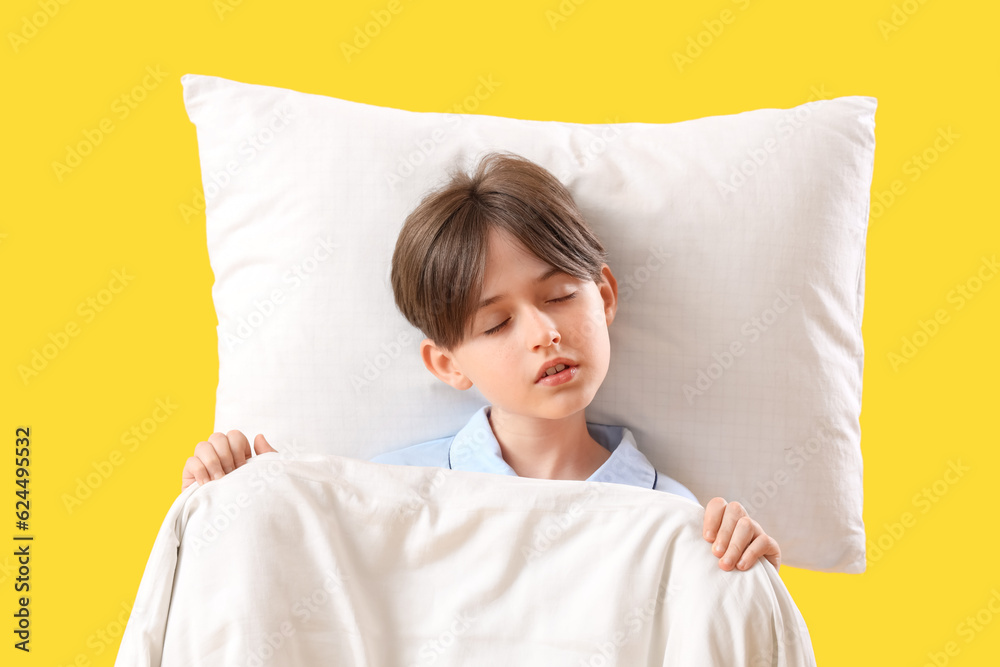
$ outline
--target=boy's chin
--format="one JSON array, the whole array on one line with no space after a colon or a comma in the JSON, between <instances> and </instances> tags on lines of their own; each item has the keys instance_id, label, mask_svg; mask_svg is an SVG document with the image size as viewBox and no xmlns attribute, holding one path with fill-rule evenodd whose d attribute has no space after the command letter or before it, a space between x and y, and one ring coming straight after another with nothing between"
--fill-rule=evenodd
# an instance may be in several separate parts
<instances>
[{"instance_id":1,"label":"boy's chin","mask_svg":"<svg viewBox=\"0 0 1000 667\"><path fill-rule=\"evenodd\" d=\"M527 418L554 420L560 420L569 418L583 412L590 405L589 401L576 401L560 405L535 405L511 409L491 401L491 416L497 414L501 416L508 415L514 415Z\"/></svg>"}]
</instances>

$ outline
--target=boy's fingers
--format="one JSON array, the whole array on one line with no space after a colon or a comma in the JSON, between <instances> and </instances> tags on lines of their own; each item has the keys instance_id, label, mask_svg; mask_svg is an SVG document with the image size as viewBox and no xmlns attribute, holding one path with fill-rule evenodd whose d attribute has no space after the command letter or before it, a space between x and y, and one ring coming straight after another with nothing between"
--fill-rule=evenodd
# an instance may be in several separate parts
<instances>
[{"instance_id":1,"label":"boy's fingers","mask_svg":"<svg viewBox=\"0 0 1000 667\"><path fill-rule=\"evenodd\" d=\"M713 541L721 525L725 509L727 504L724 498L720 497L715 497L707 503L705 509L703 533L704 538L709 541Z\"/></svg>"},{"instance_id":2,"label":"boy's fingers","mask_svg":"<svg viewBox=\"0 0 1000 667\"><path fill-rule=\"evenodd\" d=\"M229 431L226 435L228 439L233 457L234 465L237 468L245 464L251 456L250 444L242 432L234 429Z\"/></svg>"},{"instance_id":3,"label":"boy's fingers","mask_svg":"<svg viewBox=\"0 0 1000 667\"><path fill-rule=\"evenodd\" d=\"M181 489L182 491L188 487L188 486L196 481L192 473L189 472L189 469L186 465L182 473L182 485Z\"/></svg>"},{"instance_id":4,"label":"boy's fingers","mask_svg":"<svg viewBox=\"0 0 1000 667\"><path fill-rule=\"evenodd\" d=\"M780 550L779 548L778 553L772 553L769 555L765 554L765 558L775 567L776 572L780 571L781 561Z\"/></svg>"},{"instance_id":5,"label":"boy's fingers","mask_svg":"<svg viewBox=\"0 0 1000 667\"><path fill-rule=\"evenodd\" d=\"M232 447L227 436L219 431L211 435L208 440L213 446L224 473L228 473L235 469L235 462L233 459Z\"/></svg>"},{"instance_id":6,"label":"boy's fingers","mask_svg":"<svg viewBox=\"0 0 1000 667\"><path fill-rule=\"evenodd\" d=\"M780 551L775 540L762 532L753 540L744 552L737 565L739 569L744 570L748 569L755 563L758 558L763 557L767 559L777 570L780 566Z\"/></svg>"},{"instance_id":7,"label":"boy's fingers","mask_svg":"<svg viewBox=\"0 0 1000 667\"><path fill-rule=\"evenodd\" d=\"M735 529L740 519L748 516L747 512L739 502L733 501L726 505L721 527L718 532L718 535L713 546L713 553L717 556L722 556L726 551Z\"/></svg>"},{"instance_id":8,"label":"boy's fingers","mask_svg":"<svg viewBox=\"0 0 1000 667\"><path fill-rule=\"evenodd\" d=\"M745 551L754 541L755 536L761 532L755 522L748 517L743 517L737 522L725 554L720 561L720 565L723 569L728 570L735 566L741 557L745 557ZM756 561L756 556L747 561L751 564Z\"/></svg>"},{"instance_id":9,"label":"boy's fingers","mask_svg":"<svg viewBox=\"0 0 1000 667\"><path fill-rule=\"evenodd\" d=\"M254 441L254 448L257 454L272 452L276 452L277 450L270 446L263 434L257 434Z\"/></svg>"},{"instance_id":10,"label":"boy's fingers","mask_svg":"<svg viewBox=\"0 0 1000 667\"><path fill-rule=\"evenodd\" d=\"M182 491L196 481L200 484L204 485L209 479L209 475L201 460L196 457L192 456L187 461L182 474Z\"/></svg>"},{"instance_id":11,"label":"boy's fingers","mask_svg":"<svg viewBox=\"0 0 1000 667\"><path fill-rule=\"evenodd\" d=\"M206 470L210 479L218 479L224 476L225 472L216 450L216 445L210 441L204 441L195 446L194 456L200 460Z\"/></svg>"}]
</instances>

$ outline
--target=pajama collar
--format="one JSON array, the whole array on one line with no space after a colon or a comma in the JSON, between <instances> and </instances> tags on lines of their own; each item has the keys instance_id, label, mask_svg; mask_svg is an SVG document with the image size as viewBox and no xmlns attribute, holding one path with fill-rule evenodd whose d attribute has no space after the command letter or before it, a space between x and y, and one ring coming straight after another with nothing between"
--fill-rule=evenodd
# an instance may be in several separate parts
<instances>
[{"instance_id":1,"label":"pajama collar","mask_svg":"<svg viewBox=\"0 0 1000 667\"><path fill-rule=\"evenodd\" d=\"M585 481L620 483L651 489L655 488L657 480L657 471L643 454L638 450L632 433L626 427L587 423L588 432L597 442L610 451L612 455ZM516 472L502 458L501 449L489 423L488 414L489 406L482 406L454 437L449 449L449 465L450 469L478 472L488 472L516 476Z\"/></svg>"}]
</instances>

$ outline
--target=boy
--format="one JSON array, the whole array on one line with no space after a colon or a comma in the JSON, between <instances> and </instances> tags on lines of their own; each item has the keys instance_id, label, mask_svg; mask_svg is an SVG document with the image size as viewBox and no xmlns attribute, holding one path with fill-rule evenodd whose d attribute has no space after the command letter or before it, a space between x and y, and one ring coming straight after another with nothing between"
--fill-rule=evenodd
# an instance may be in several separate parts
<instances>
[{"instance_id":1,"label":"boy","mask_svg":"<svg viewBox=\"0 0 1000 667\"><path fill-rule=\"evenodd\" d=\"M531 161L509 153L491 153L482 158L473 176L456 170L448 184L426 195L402 225L392 260L392 283L396 305L409 322L427 335L419 347L424 364L437 378L462 391L474 385L491 404L477 411L457 435L409 447L372 458L379 463L443 467L547 479L581 480L623 483L670 492L698 501L685 486L656 471L637 447L628 428L586 423L584 412L606 376L610 359L609 329L617 308L617 282L607 264L604 247L586 224L569 192L551 173ZM739 504L716 497L705 507L704 534L724 570L749 568L762 555L778 570L781 550ZM182 487L216 479L244 464L251 455L249 443L238 430L200 442L183 470ZM275 450L258 434L254 447L258 454Z\"/></svg>"}]
</instances>

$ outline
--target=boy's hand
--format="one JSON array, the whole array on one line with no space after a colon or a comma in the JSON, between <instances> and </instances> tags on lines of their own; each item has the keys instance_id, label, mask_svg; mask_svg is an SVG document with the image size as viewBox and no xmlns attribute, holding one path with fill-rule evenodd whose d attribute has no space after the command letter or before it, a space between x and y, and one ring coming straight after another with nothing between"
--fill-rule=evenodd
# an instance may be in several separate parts
<instances>
[{"instance_id":1,"label":"boy's hand","mask_svg":"<svg viewBox=\"0 0 1000 667\"><path fill-rule=\"evenodd\" d=\"M207 441L202 441L196 445L193 456L188 458L182 472L182 491L196 481L202 485L212 480L218 479L246 463L251 457L250 445L245 436L238 430L232 430L225 434L218 432L212 434ZM257 434L254 443L254 450L259 454L276 451L271 447L262 434Z\"/></svg>"},{"instance_id":2,"label":"boy's hand","mask_svg":"<svg viewBox=\"0 0 1000 667\"><path fill-rule=\"evenodd\" d=\"M747 512L740 503L735 501L728 503L722 497L714 497L706 506L704 522L704 536L707 541L714 541L713 554L722 558L719 564L722 569L728 571L733 568L734 563L739 570L746 570L754 564L757 558L763 556L774 566L776 571L780 569L781 555L778 543L764 532L756 521L750 518Z\"/></svg>"}]
</instances>

